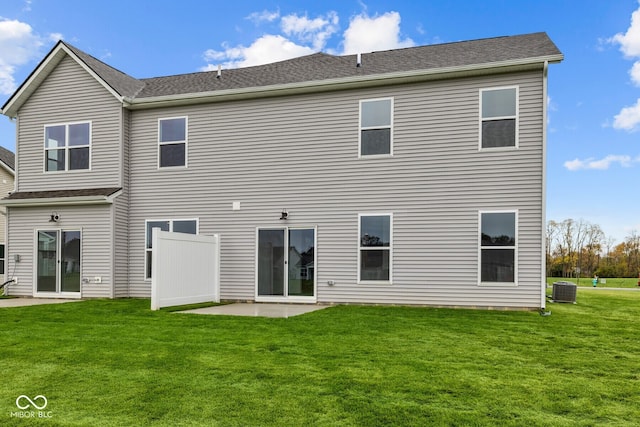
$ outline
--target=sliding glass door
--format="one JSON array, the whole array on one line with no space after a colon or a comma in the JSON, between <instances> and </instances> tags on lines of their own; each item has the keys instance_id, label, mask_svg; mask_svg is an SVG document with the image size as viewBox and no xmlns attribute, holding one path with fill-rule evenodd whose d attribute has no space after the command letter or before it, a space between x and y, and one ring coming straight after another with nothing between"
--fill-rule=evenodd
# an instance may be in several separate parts
<instances>
[{"instance_id":1,"label":"sliding glass door","mask_svg":"<svg viewBox=\"0 0 640 427\"><path fill-rule=\"evenodd\" d=\"M81 231L46 230L37 232L37 275L36 292L41 293L79 293L81 288Z\"/></svg>"},{"instance_id":2,"label":"sliding glass door","mask_svg":"<svg viewBox=\"0 0 640 427\"><path fill-rule=\"evenodd\" d=\"M315 298L315 228L281 228L279 229L258 229L257 247L257 296L266 298L291 300L299 297L302 300Z\"/></svg>"}]
</instances>

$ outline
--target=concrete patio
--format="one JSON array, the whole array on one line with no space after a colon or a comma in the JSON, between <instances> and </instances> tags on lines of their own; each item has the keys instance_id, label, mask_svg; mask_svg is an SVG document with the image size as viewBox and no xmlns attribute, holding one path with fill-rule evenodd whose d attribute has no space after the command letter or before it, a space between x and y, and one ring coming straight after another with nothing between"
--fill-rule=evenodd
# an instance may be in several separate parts
<instances>
[{"instance_id":1,"label":"concrete patio","mask_svg":"<svg viewBox=\"0 0 640 427\"><path fill-rule=\"evenodd\" d=\"M44 298L28 298L20 297L18 298L0 298L0 308L11 307L18 307L38 305L53 304L65 303L70 302L75 302L82 301L79 299L66 299Z\"/></svg>"},{"instance_id":2,"label":"concrete patio","mask_svg":"<svg viewBox=\"0 0 640 427\"><path fill-rule=\"evenodd\" d=\"M305 304L286 304L264 303L234 303L230 304L182 311L177 313L183 313L215 315L243 316L256 317L287 318L323 309L330 306L325 305Z\"/></svg>"}]
</instances>

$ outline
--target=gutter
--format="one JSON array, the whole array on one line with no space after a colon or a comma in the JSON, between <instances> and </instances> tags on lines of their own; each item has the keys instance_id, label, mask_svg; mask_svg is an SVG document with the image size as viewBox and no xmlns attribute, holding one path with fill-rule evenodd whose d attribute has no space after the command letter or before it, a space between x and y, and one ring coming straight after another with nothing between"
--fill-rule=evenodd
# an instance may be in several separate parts
<instances>
[{"instance_id":1,"label":"gutter","mask_svg":"<svg viewBox=\"0 0 640 427\"><path fill-rule=\"evenodd\" d=\"M409 83L425 81L512 71L536 69L547 63L556 63L563 60L563 54L488 63L390 73L348 77L293 83L278 84L266 86L256 86L243 88L139 98L131 97L123 97L122 101L125 107L132 110L191 104L217 102L308 93L341 90L395 84Z\"/></svg>"}]
</instances>

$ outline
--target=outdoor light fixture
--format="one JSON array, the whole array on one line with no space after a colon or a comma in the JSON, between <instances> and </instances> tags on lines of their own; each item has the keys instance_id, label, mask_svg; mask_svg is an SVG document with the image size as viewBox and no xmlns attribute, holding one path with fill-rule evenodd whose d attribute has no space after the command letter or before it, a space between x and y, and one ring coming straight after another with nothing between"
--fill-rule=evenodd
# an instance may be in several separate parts
<instances>
[{"instance_id":1,"label":"outdoor light fixture","mask_svg":"<svg viewBox=\"0 0 640 427\"><path fill-rule=\"evenodd\" d=\"M59 216L56 212L52 212L50 216L49 222L53 223L58 222L59 218Z\"/></svg>"},{"instance_id":2,"label":"outdoor light fixture","mask_svg":"<svg viewBox=\"0 0 640 427\"><path fill-rule=\"evenodd\" d=\"M288 211L287 213L286 209L283 209L282 213L281 214L280 220L287 220L288 216Z\"/></svg>"}]
</instances>

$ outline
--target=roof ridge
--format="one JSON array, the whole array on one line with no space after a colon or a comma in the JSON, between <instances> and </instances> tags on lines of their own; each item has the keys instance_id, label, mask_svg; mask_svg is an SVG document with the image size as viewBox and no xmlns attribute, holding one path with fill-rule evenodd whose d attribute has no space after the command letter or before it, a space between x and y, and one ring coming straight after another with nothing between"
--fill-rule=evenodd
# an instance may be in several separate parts
<instances>
[{"instance_id":1,"label":"roof ridge","mask_svg":"<svg viewBox=\"0 0 640 427\"><path fill-rule=\"evenodd\" d=\"M132 97L141 92L145 85L142 81L112 66L90 54L74 46L67 42L60 40L59 42L68 49L81 61L88 67L108 85L116 92L122 96L127 96ZM117 75L111 76L106 74L115 72ZM99 67L105 68L100 71Z\"/></svg>"},{"instance_id":2,"label":"roof ridge","mask_svg":"<svg viewBox=\"0 0 640 427\"><path fill-rule=\"evenodd\" d=\"M79 56L84 56L88 57L117 72L128 77L138 80L130 75L115 67L106 63L98 58L97 58L89 53L84 51L69 43L61 39L59 42L72 50L74 54ZM84 60L82 61L86 64Z\"/></svg>"},{"instance_id":3,"label":"roof ridge","mask_svg":"<svg viewBox=\"0 0 640 427\"><path fill-rule=\"evenodd\" d=\"M244 70L248 70L279 64L285 64L283 63L298 61L305 58L309 58L315 56L324 56L334 58L339 58L345 56L351 56L349 55L334 55L319 51L311 54L290 58L277 61L243 67L238 67L222 68L221 71ZM153 80L185 76L198 75L202 75L212 73L217 73L217 69L213 70L195 71L192 72L182 73L169 75L148 77L138 79L139 81L144 82L149 80Z\"/></svg>"}]
</instances>

